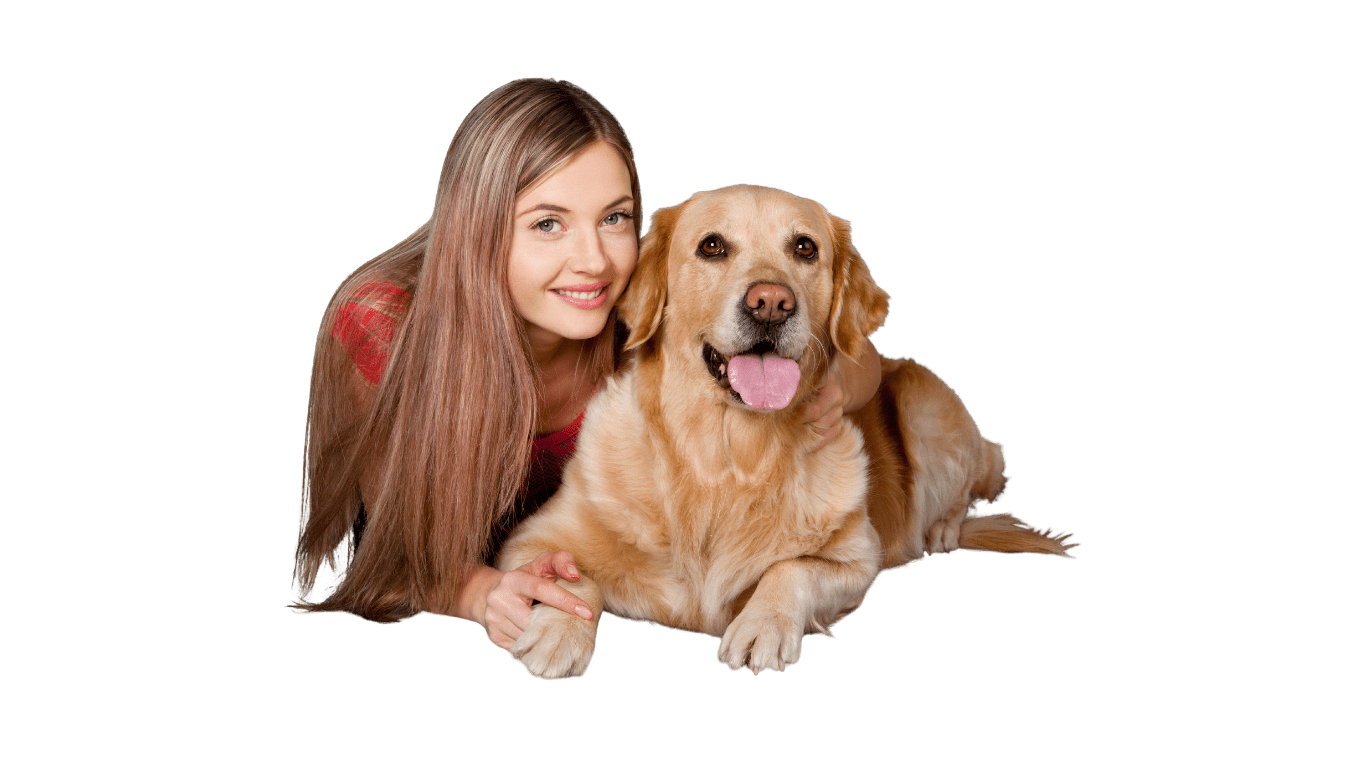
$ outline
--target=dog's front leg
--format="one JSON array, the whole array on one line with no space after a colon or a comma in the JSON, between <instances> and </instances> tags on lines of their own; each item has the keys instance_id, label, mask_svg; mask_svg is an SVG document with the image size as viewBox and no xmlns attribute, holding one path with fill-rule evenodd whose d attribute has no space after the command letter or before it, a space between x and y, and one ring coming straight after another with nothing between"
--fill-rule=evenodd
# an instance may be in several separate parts
<instances>
[{"instance_id":1,"label":"dog's front leg","mask_svg":"<svg viewBox=\"0 0 1366 768\"><path fill-rule=\"evenodd\" d=\"M853 559L834 560L821 555L836 554L827 547L820 553L777 562L766 570L744 608L725 630L719 650L719 658L734 670L745 664L756 674L763 669L781 670L799 659L802 639L808 631L825 631L828 625L858 606L878 571L877 537L866 519L856 532L848 532L838 544L839 554L854 554L850 550L860 551ZM857 546L866 541L872 546Z\"/></svg>"},{"instance_id":2,"label":"dog's front leg","mask_svg":"<svg viewBox=\"0 0 1366 768\"><path fill-rule=\"evenodd\" d=\"M557 678L580 675L586 670L593 653L597 628L603 607L603 601L597 585L588 576L581 576L577 583L561 579L556 581L557 585L580 597L590 606L593 616L590 620L566 613L547 604L538 604L533 607L527 628L509 649L512 655L523 662L532 673L543 678Z\"/></svg>"}]
</instances>

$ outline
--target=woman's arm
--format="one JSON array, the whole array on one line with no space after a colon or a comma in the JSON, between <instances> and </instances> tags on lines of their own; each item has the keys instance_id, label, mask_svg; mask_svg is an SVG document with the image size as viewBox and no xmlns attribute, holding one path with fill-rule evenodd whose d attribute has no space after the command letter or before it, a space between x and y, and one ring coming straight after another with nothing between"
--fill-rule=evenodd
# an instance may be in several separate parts
<instances>
[{"instance_id":1,"label":"woman's arm","mask_svg":"<svg viewBox=\"0 0 1366 768\"><path fill-rule=\"evenodd\" d=\"M836 351L836 360L827 376L826 382L807 411L805 421L811 424L823 438L817 448L823 447L839 434L843 415L858 410L868 403L879 388L881 381L881 364L880 357L871 341L865 341L864 350L858 362Z\"/></svg>"},{"instance_id":2,"label":"woman's arm","mask_svg":"<svg viewBox=\"0 0 1366 768\"><path fill-rule=\"evenodd\" d=\"M842 388L849 396L843 407L843 412L853 412L859 410L870 401L880 386L881 380L881 359L871 341L865 340L864 350L860 359L856 362L841 353L839 370Z\"/></svg>"}]
</instances>

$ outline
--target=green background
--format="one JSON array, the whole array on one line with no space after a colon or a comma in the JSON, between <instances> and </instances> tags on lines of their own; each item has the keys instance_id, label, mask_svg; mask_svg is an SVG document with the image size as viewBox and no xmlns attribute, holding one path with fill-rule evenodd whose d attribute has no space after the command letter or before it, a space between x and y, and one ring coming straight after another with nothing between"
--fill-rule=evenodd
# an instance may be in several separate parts
<instances>
[{"instance_id":1,"label":"green background","mask_svg":"<svg viewBox=\"0 0 1366 768\"><path fill-rule=\"evenodd\" d=\"M740 761L1045 764L1343 763L1362 751L1350 737L1362 714L1361 617L1361 370L1362 202L1362 17L1355 4L1151 3L822 4L506 5L503 11L446 5L73 4L4 13L4 291L15 298L7 375L4 566L10 594L3 751L23 764L335 764L736 763ZM732 182L762 183L807 195L854 222L854 238L893 305L877 347L930 364L963 396L986 436L1004 442L1013 480L1001 509L1077 534L1076 560L959 552L886 574L834 639L808 637L798 667L757 678L716 664L716 640L608 618L585 679L536 682L469 623L428 616L385 627L345 615L294 616L287 604L311 350L326 298L350 270L404 237L428 217L445 147L466 112L496 85L535 74L584 85L617 113L637 147L647 211Z\"/></svg>"}]
</instances>

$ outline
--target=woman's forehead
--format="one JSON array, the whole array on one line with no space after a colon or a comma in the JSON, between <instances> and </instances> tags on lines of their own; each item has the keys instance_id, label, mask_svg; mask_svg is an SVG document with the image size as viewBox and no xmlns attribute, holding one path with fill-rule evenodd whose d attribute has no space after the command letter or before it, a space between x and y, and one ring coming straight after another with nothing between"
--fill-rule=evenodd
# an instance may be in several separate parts
<instances>
[{"instance_id":1,"label":"woman's forehead","mask_svg":"<svg viewBox=\"0 0 1366 768\"><path fill-rule=\"evenodd\" d=\"M631 194L631 179L629 169L618 151L607 142L598 141L582 150L561 167L518 196L518 214L530 206L547 204L568 210L606 206L620 201L623 196L629 199Z\"/></svg>"}]
</instances>

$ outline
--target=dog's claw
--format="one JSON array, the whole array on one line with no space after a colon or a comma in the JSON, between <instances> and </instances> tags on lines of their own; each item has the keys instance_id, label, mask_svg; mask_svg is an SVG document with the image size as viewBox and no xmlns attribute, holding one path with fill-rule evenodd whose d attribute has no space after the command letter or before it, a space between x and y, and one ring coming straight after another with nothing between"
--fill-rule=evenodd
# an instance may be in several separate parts
<instances>
[{"instance_id":1,"label":"dog's claw","mask_svg":"<svg viewBox=\"0 0 1366 768\"><path fill-rule=\"evenodd\" d=\"M760 616L743 611L726 630L718 655L720 660L734 670L747 665L755 675L764 669L784 670L787 664L796 662L800 655L802 636L802 627L789 616L779 614Z\"/></svg>"}]
</instances>

